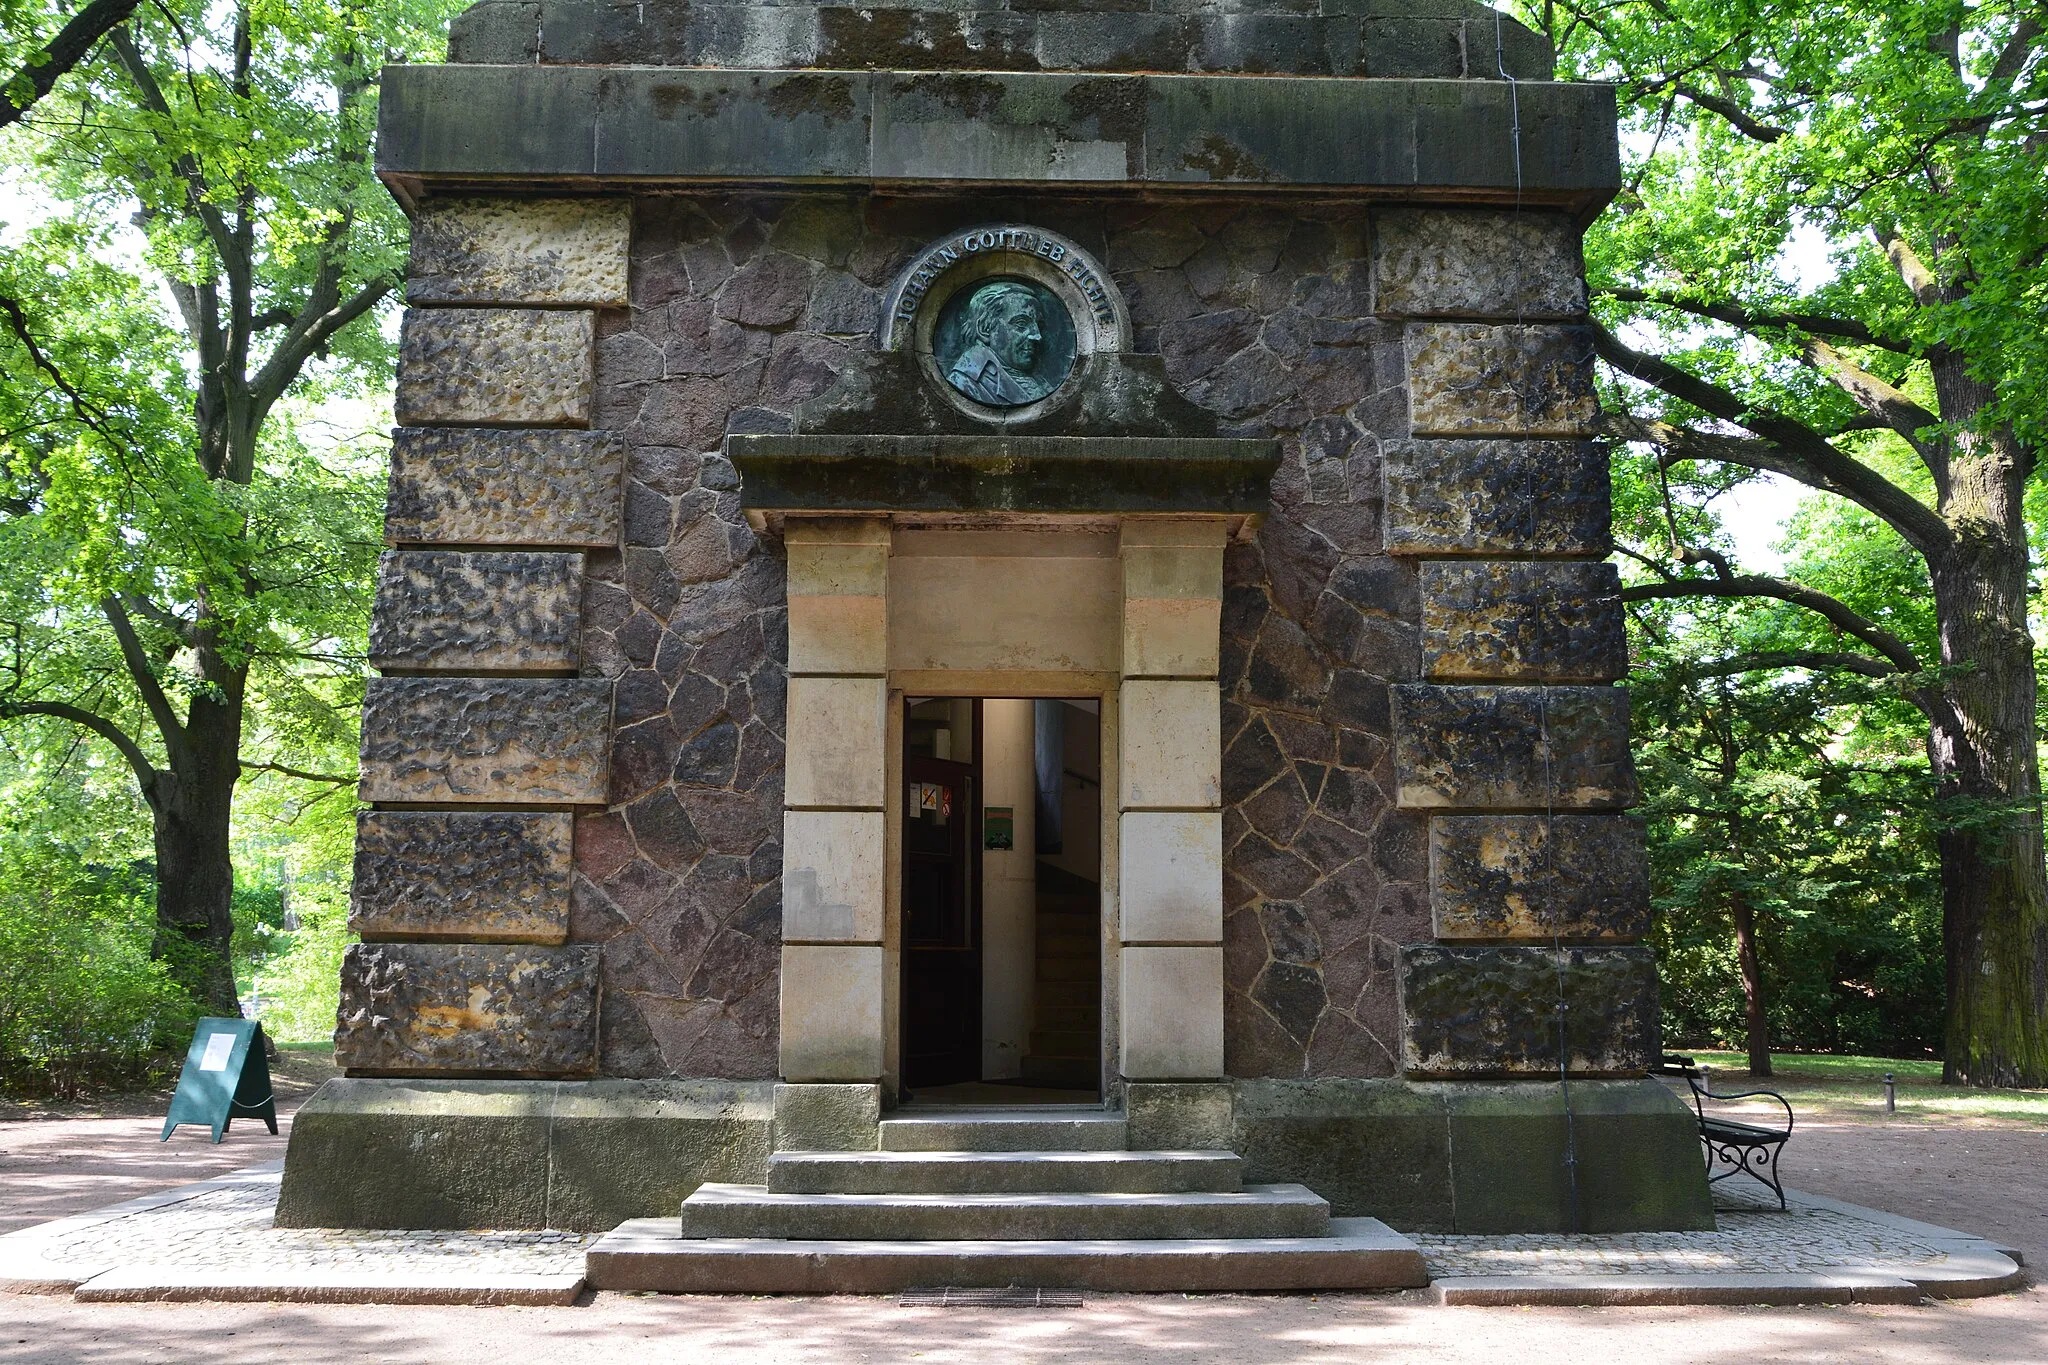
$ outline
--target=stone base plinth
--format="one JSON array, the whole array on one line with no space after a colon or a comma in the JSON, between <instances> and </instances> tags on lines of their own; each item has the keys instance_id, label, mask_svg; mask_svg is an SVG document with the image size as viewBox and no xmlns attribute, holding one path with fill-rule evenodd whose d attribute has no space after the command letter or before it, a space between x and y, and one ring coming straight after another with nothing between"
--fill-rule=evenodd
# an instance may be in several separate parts
<instances>
[{"instance_id":1,"label":"stone base plinth","mask_svg":"<svg viewBox=\"0 0 2048 1365\"><path fill-rule=\"evenodd\" d=\"M763 1081L442 1081L350 1078L328 1081L293 1120L277 1226L606 1230L634 1218L671 1218L701 1182L764 1185L775 1140L777 1085ZM1556 1083L1411 1082L1392 1078L1133 1086L1134 1111L1160 1131L1130 1136L1156 1142L1173 1126L1183 1141L1230 1145L1242 1157L1245 1182L1307 1185L1340 1217L1373 1216L1404 1232L1557 1232L1573 1227L1565 1108ZM1711 1230L1715 1225L1692 1115L1682 1101L1655 1081L1576 1081L1570 1086L1570 1132L1577 1165L1577 1230L1592 1233ZM783 1124L796 1124L796 1098L860 1102L870 1087L783 1087Z\"/></svg>"},{"instance_id":2,"label":"stone base plinth","mask_svg":"<svg viewBox=\"0 0 2048 1365\"><path fill-rule=\"evenodd\" d=\"M1710 1230L1715 1226L1694 1115L1681 1099L1654 1080L1574 1080L1570 1086L1570 1137L1577 1170L1577 1217L1574 1221L1564 1102L1556 1082L1420 1082L1336 1078L1306 1081L1254 1080L1234 1083L1234 1134L1246 1181L1297 1181L1323 1195L1337 1216L1374 1216L1403 1231L1473 1233L1572 1231L1592 1233Z\"/></svg>"},{"instance_id":3,"label":"stone base plinth","mask_svg":"<svg viewBox=\"0 0 2048 1365\"><path fill-rule=\"evenodd\" d=\"M721 1081L446 1081L348 1078L330 1080L300 1108L294 1120L276 1219L277 1226L609 1230L627 1219L674 1214L700 1183L765 1181L774 1118L773 1083Z\"/></svg>"}]
</instances>

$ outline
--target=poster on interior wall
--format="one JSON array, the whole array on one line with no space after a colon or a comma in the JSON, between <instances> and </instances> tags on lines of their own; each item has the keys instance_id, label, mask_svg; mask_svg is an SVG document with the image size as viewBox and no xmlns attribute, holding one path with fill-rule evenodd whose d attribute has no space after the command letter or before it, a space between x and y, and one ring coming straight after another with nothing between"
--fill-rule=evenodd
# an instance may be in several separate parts
<instances>
[{"instance_id":1,"label":"poster on interior wall","mask_svg":"<svg viewBox=\"0 0 2048 1365\"><path fill-rule=\"evenodd\" d=\"M1064 703L1056 699L1034 699L1034 766L1035 852L1040 855L1060 854L1063 850Z\"/></svg>"},{"instance_id":2,"label":"poster on interior wall","mask_svg":"<svg viewBox=\"0 0 2048 1365\"><path fill-rule=\"evenodd\" d=\"M984 808L984 847L988 850L1012 850L1014 846L1014 808L1006 806L990 806Z\"/></svg>"}]
</instances>

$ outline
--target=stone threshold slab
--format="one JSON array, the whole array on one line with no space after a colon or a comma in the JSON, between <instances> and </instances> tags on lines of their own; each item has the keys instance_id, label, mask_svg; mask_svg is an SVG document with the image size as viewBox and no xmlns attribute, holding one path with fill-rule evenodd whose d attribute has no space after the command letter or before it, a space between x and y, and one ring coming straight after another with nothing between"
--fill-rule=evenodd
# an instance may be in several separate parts
<instances>
[{"instance_id":1,"label":"stone threshold slab","mask_svg":"<svg viewBox=\"0 0 2048 1365\"><path fill-rule=\"evenodd\" d=\"M384 67L376 169L403 196L425 187L516 181L522 186L633 187L697 182L900 186L933 184L1159 188L1316 189L1563 206L1591 215L1620 185L1614 88L1582 83L1163 74L1114 75L983 71L968 73L982 95L974 113L930 97L931 72L716 70L621 66L421 64Z\"/></svg>"},{"instance_id":2,"label":"stone threshold slab","mask_svg":"<svg viewBox=\"0 0 2048 1365\"><path fill-rule=\"evenodd\" d=\"M891 1293L922 1286L1090 1289L1105 1292L1239 1292L1305 1290L1391 1290L1423 1287L1429 1279L1418 1247L1374 1218L1331 1219L1329 1237L1159 1240L955 1241L858 1241L680 1238L673 1219L632 1219L602 1239L586 1253L586 1277L592 1289L681 1293Z\"/></svg>"},{"instance_id":3,"label":"stone threshold slab","mask_svg":"<svg viewBox=\"0 0 2048 1365\"><path fill-rule=\"evenodd\" d=\"M573 1306L585 1288L582 1274L527 1274L523 1273L430 1275L402 1272L295 1270L254 1271L143 1265L117 1269L94 1277L74 1290L74 1300L86 1303L197 1302L244 1302L491 1306L496 1305Z\"/></svg>"},{"instance_id":4,"label":"stone threshold slab","mask_svg":"<svg viewBox=\"0 0 2048 1365\"><path fill-rule=\"evenodd\" d=\"M31 1294L69 1294L85 1283L116 1268L111 1260L65 1261L50 1253L51 1246L95 1225L181 1203L213 1191L250 1185L277 1185L281 1179L284 1162L279 1159L235 1170L223 1175L32 1226L0 1236L0 1293Z\"/></svg>"}]
</instances>

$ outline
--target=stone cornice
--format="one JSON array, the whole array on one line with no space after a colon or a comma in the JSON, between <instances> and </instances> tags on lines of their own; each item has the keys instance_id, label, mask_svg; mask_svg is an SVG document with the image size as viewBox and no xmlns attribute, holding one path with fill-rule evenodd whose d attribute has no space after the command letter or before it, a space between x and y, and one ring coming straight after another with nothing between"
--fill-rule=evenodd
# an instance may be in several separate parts
<instances>
[{"instance_id":1,"label":"stone cornice","mask_svg":"<svg viewBox=\"0 0 2048 1365\"><path fill-rule=\"evenodd\" d=\"M1000 72L722 71L623 66L389 66L384 73L376 167L402 201L432 190L486 186L594 190L732 184L754 188L859 187L901 191L978 186L1081 190L1342 192L1348 196L1415 201L1517 203L1594 213L1620 183L1613 89L1578 83L1212 75L1088 75Z\"/></svg>"}]
</instances>

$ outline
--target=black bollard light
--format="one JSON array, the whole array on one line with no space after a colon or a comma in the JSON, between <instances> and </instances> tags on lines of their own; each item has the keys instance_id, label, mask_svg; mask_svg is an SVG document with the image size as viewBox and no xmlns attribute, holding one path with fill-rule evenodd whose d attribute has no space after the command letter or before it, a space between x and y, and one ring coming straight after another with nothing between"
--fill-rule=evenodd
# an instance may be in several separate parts
<instances>
[{"instance_id":1,"label":"black bollard light","mask_svg":"<svg viewBox=\"0 0 2048 1365\"><path fill-rule=\"evenodd\" d=\"M1886 1111L1888 1114L1895 1113L1896 1109L1895 1086L1895 1073L1888 1072L1883 1075Z\"/></svg>"}]
</instances>

